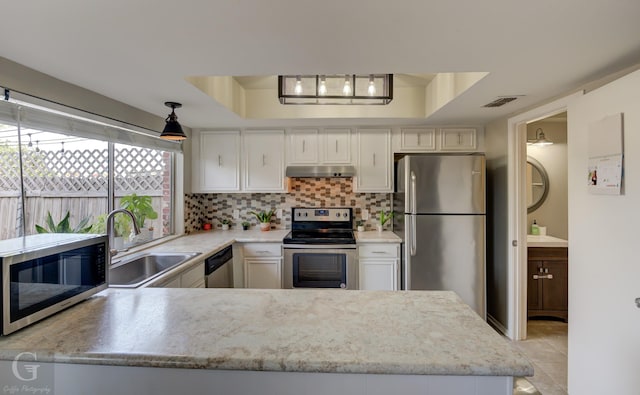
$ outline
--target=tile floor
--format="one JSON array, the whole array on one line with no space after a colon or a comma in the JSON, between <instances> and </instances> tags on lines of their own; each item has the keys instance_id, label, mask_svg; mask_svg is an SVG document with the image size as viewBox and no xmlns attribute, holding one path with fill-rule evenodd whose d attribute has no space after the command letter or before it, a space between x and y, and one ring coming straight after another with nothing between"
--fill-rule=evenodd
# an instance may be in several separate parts
<instances>
[{"instance_id":1,"label":"tile floor","mask_svg":"<svg viewBox=\"0 0 640 395\"><path fill-rule=\"evenodd\" d=\"M527 339L522 341L515 342L516 346L527 356L534 366L534 376L527 378L542 395L567 395L567 336L568 324L560 321L534 320L528 320Z\"/></svg>"}]
</instances>

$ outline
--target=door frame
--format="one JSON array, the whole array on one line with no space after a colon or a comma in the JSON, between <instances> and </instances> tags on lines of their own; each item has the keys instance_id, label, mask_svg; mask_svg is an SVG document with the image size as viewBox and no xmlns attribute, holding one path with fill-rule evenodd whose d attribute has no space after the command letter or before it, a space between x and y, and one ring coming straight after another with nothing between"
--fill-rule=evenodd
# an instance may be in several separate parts
<instances>
[{"instance_id":1,"label":"door frame","mask_svg":"<svg viewBox=\"0 0 640 395\"><path fill-rule=\"evenodd\" d=\"M584 91L579 91L508 119L508 232L510 240L506 241L511 245L508 256L509 263L508 306L508 323L507 336L513 340L522 340L526 338L527 320L527 231L526 227L527 219L526 188L526 160L527 124L567 111L570 102L583 95ZM569 123L569 114L567 116Z\"/></svg>"}]
</instances>

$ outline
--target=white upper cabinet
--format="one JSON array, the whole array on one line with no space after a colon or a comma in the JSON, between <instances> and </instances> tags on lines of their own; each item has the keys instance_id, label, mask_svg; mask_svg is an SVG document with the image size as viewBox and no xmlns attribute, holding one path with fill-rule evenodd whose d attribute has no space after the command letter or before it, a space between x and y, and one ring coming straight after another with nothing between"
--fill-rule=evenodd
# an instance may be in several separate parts
<instances>
[{"instance_id":1,"label":"white upper cabinet","mask_svg":"<svg viewBox=\"0 0 640 395\"><path fill-rule=\"evenodd\" d=\"M243 132L243 176L243 191L269 192L285 192L284 175L284 150L285 142L284 131L280 130L254 130Z\"/></svg>"},{"instance_id":2,"label":"white upper cabinet","mask_svg":"<svg viewBox=\"0 0 640 395\"><path fill-rule=\"evenodd\" d=\"M287 154L287 164L292 165L310 165L333 164L352 164L351 145L351 130L347 128L340 129L336 128L328 128L326 129L293 129L287 132L288 149Z\"/></svg>"},{"instance_id":3,"label":"white upper cabinet","mask_svg":"<svg viewBox=\"0 0 640 395\"><path fill-rule=\"evenodd\" d=\"M440 130L441 146L441 150L461 151L473 151L477 149L476 132L476 128L443 128Z\"/></svg>"},{"instance_id":4,"label":"white upper cabinet","mask_svg":"<svg viewBox=\"0 0 640 395\"><path fill-rule=\"evenodd\" d=\"M388 129L361 129L357 132L358 148L356 187L356 192L392 192L391 131Z\"/></svg>"},{"instance_id":5,"label":"white upper cabinet","mask_svg":"<svg viewBox=\"0 0 640 395\"><path fill-rule=\"evenodd\" d=\"M352 164L351 153L351 133L350 129L325 129L323 135L323 145L324 149L323 162L327 164Z\"/></svg>"},{"instance_id":6,"label":"white upper cabinet","mask_svg":"<svg viewBox=\"0 0 640 395\"><path fill-rule=\"evenodd\" d=\"M436 129L430 128L402 128L400 134L400 149L403 151L416 151L420 152L425 151L434 151L436 148Z\"/></svg>"},{"instance_id":7,"label":"white upper cabinet","mask_svg":"<svg viewBox=\"0 0 640 395\"><path fill-rule=\"evenodd\" d=\"M293 164L317 164L319 161L318 129L295 129L288 132L289 150L289 158L288 163Z\"/></svg>"},{"instance_id":8,"label":"white upper cabinet","mask_svg":"<svg viewBox=\"0 0 640 395\"><path fill-rule=\"evenodd\" d=\"M193 192L232 192L240 190L240 131L201 131L195 132L192 141L192 165L193 171L192 188Z\"/></svg>"}]
</instances>

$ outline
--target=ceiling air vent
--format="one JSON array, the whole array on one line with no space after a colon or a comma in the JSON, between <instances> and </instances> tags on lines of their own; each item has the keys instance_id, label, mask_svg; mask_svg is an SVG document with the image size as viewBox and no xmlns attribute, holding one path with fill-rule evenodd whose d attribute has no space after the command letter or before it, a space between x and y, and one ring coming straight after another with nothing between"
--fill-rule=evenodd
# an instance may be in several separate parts
<instances>
[{"instance_id":1,"label":"ceiling air vent","mask_svg":"<svg viewBox=\"0 0 640 395\"><path fill-rule=\"evenodd\" d=\"M484 105L483 107L492 108L496 107L500 107L512 101L516 100L519 96L506 96L504 97L500 97L489 103Z\"/></svg>"}]
</instances>

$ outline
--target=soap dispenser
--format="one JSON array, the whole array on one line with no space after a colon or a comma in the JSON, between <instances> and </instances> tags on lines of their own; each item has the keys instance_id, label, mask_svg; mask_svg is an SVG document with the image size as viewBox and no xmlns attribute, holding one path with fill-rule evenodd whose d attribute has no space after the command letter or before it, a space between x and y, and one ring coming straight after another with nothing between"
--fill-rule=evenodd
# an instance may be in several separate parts
<instances>
[{"instance_id":1,"label":"soap dispenser","mask_svg":"<svg viewBox=\"0 0 640 395\"><path fill-rule=\"evenodd\" d=\"M534 235L539 235L539 227L535 219L534 219L532 224L531 227L531 234Z\"/></svg>"}]
</instances>

